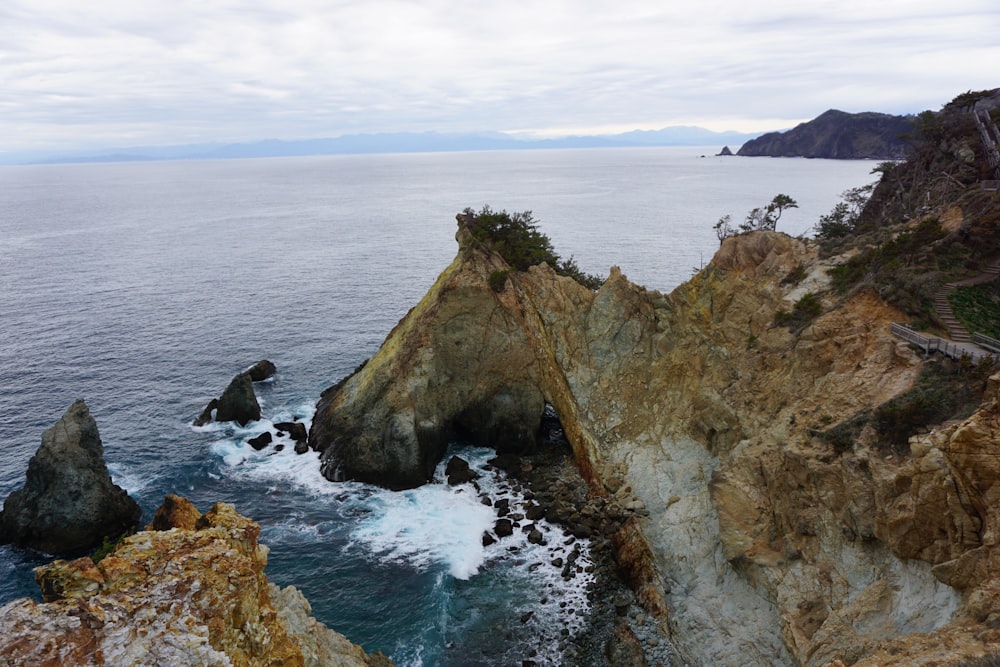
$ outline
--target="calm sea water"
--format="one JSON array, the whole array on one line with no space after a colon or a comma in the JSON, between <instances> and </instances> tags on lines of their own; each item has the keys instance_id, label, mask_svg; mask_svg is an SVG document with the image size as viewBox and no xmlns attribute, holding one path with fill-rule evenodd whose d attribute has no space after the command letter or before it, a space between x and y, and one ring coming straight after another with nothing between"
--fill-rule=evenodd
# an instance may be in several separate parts
<instances>
[{"instance_id":1,"label":"calm sea water","mask_svg":"<svg viewBox=\"0 0 1000 667\"><path fill-rule=\"evenodd\" d=\"M708 261L718 244L711 226L725 213L737 220L778 193L790 194L801 206L784 214L778 228L795 235L806 231L837 202L842 191L871 181L871 162L700 157L716 150L684 148L456 153L123 164L0 167L0 498L19 486L42 434L76 398L85 398L99 426L113 477L139 501L148 519L168 492L189 496L202 510L222 499L261 522L271 554L268 576L281 585L295 584L307 594L318 618L372 650L380 648L404 665L510 664L530 645L543 663L554 658L559 629L583 627L572 610L586 607L584 575L567 583L545 566L557 547L507 542L484 549L479 538L495 519L470 490L436 485L402 493L322 480L314 454L255 452L243 443L278 420L311 417L316 397L375 351L386 334L456 254L454 214L466 207L532 211L560 254L574 257L584 271L604 274L615 263L634 281L667 292ZM257 387L265 419L244 429L222 424L195 429L189 423L236 373L263 357L278 364L278 375ZM0 549L0 602L37 593L30 569L44 558L5 546ZM486 488L495 498L514 493L502 478L487 477ZM520 613L533 608L541 622L518 631ZM463 453L482 467L490 452L471 448ZM520 645L517 653L503 653L512 640Z\"/></svg>"}]
</instances>

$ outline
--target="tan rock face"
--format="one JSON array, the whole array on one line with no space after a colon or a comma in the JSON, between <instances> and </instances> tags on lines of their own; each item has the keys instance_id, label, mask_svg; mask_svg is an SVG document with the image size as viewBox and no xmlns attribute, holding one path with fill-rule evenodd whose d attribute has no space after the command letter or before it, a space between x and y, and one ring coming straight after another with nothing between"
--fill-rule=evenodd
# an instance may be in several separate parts
<instances>
[{"instance_id":1,"label":"tan rock face","mask_svg":"<svg viewBox=\"0 0 1000 667\"><path fill-rule=\"evenodd\" d=\"M112 553L96 564L89 558L51 563L35 572L47 601L41 604L28 599L16 600L0 609L0 653L6 665L69 667L76 665L144 666L151 665L191 666L288 667L315 665L341 665L359 667L370 664L364 651L309 617L309 605L297 591L282 591L268 583L264 573L268 548L258 543L259 525L235 512L233 506L219 503L198 520L198 528L164 527L158 531L141 532L124 539ZM168 503L174 508L191 506L186 500L175 497Z\"/></svg>"},{"instance_id":2,"label":"tan rock face","mask_svg":"<svg viewBox=\"0 0 1000 667\"><path fill-rule=\"evenodd\" d=\"M502 294L488 289L488 274L506 267L498 256L464 250L419 305L398 326L368 366L321 400L316 422L333 452L348 447L336 434L348 434L364 452L386 450L385 426L405 425L392 435L403 448L396 461L413 455L427 471L439 450L423 447L418 424L442 426L462 412L465 398L481 407L508 388L527 396L534 389L557 409L581 469L597 493L605 493L605 482L629 485L651 514L621 533L616 543L641 600L669 622L675 640L694 664L748 665L849 663L875 653L901 636L942 637L986 621L1000 586L994 583L1000 450L995 382L981 412L962 425L952 424L914 440L912 457L882 455L869 429L838 449L817 435L910 389L923 360L890 334L889 324L904 318L871 292L836 301L824 290L828 280L814 247L778 233L756 233L727 239L709 266L668 296L632 284L616 268L596 294L540 265L510 276ZM795 334L774 319L810 292L818 293L824 311Z\"/></svg>"}]
</instances>

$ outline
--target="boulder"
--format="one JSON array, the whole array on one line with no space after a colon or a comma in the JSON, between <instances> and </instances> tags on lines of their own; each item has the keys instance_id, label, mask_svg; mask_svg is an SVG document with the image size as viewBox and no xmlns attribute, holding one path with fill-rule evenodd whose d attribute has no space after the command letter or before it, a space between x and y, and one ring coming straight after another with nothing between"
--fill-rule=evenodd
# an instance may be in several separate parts
<instances>
[{"instance_id":1,"label":"boulder","mask_svg":"<svg viewBox=\"0 0 1000 667\"><path fill-rule=\"evenodd\" d=\"M235 421L243 426L252 421L259 420L261 415L260 408L253 389L251 376L247 373L241 373L236 376L227 387L220 398L216 412L216 420L221 422L226 421Z\"/></svg>"},{"instance_id":2,"label":"boulder","mask_svg":"<svg viewBox=\"0 0 1000 667\"><path fill-rule=\"evenodd\" d=\"M277 422L274 427L279 431L286 433L298 444L302 443L306 443L308 435L307 430L304 423L299 422Z\"/></svg>"},{"instance_id":3,"label":"boulder","mask_svg":"<svg viewBox=\"0 0 1000 667\"><path fill-rule=\"evenodd\" d=\"M169 530L173 528L180 528L186 530L194 530L202 515L188 499L172 494L168 494L163 503L156 511L153 521L146 527L146 531Z\"/></svg>"},{"instance_id":4,"label":"boulder","mask_svg":"<svg viewBox=\"0 0 1000 667\"><path fill-rule=\"evenodd\" d=\"M498 519L495 524L494 529L494 533L497 538L510 537L513 533L513 523L508 519Z\"/></svg>"},{"instance_id":5,"label":"boulder","mask_svg":"<svg viewBox=\"0 0 1000 667\"><path fill-rule=\"evenodd\" d=\"M75 553L100 545L105 537L116 538L133 530L139 522L141 511L137 503L128 496L127 492L113 483L104 460L103 447L96 423L83 400L79 400L72 404L60 421L43 433L41 445L29 462L24 486L8 495L0 518L0 542L17 544L50 553L63 554Z\"/></svg>"},{"instance_id":6,"label":"boulder","mask_svg":"<svg viewBox=\"0 0 1000 667\"><path fill-rule=\"evenodd\" d=\"M252 446L256 450L261 450L268 446L272 442L273 438L271 432L265 432L248 440L248 444Z\"/></svg>"},{"instance_id":7,"label":"boulder","mask_svg":"<svg viewBox=\"0 0 1000 667\"><path fill-rule=\"evenodd\" d=\"M454 455L449 461L446 467L445 473L449 485L454 486L470 482L478 478L478 474L470 468L469 463L460 457Z\"/></svg>"},{"instance_id":8,"label":"boulder","mask_svg":"<svg viewBox=\"0 0 1000 667\"><path fill-rule=\"evenodd\" d=\"M276 367L274 363L265 359L256 363L249 369L246 372L250 377L253 382L257 382L265 380L273 376L276 372Z\"/></svg>"}]
</instances>

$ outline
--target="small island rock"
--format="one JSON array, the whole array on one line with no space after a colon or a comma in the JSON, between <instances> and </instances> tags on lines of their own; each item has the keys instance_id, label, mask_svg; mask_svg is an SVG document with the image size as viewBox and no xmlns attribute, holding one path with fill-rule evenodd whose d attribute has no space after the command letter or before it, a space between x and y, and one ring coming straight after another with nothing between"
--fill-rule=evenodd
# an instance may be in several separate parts
<instances>
[{"instance_id":1,"label":"small island rock","mask_svg":"<svg viewBox=\"0 0 1000 667\"><path fill-rule=\"evenodd\" d=\"M141 510L127 492L113 483L106 465L98 428L84 401L78 400L72 404L60 421L42 433L42 444L29 462L24 486L9 495L0 514L0 543L12 543L54 554L74 553L97 546L107 537L116 538L133 530L139 522Z\"/></svg>"},{"instance_id":2,"label":"small island rock","mask_svg":"<svg viewBox=\"0 0 1000 667\"><path fill-rule=\"evenodd\" d=\"M202 412L193 422L193 426L202 426L212 421L212 411L216 410L214 418L218 422L235 421L243 427L251 421L259 420L261 415L260 407L253 389L253 383L267 379L274 375L276 368L272 362L266 359L258 362L249 369L236 375L224 391L220 398L211 400Z\"/></svg>"}]
</instances>

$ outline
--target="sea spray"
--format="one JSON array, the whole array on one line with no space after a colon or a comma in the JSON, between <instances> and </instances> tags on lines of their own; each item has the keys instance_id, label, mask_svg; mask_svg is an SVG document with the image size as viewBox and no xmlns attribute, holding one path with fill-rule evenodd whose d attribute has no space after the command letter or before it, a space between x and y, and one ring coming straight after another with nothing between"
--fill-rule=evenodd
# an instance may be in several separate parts
<instances>
[{"instance_id":1,"label":"sea spray","mask_svg":"<svg viewBox=\"0 0 1000 667\"><path fill-rule=\"evenodd\" d=\"M369 648L382 648L402 665L500 665L532 660L539 664L559 664L565 643L587 628L590 605L587 593L594 578L589 541L568 536L561 527L541 519L532 522L524 517L528 502L521 486L488 462L496 453L486 448L456 447L449 453L463 456L479 476L474 482L451 487L445 481L443 461L431 482L419 488L396 492L356 482L332 483L321 476L316 451L298 455L287 436L277 435L271 445L258 452L245 441L266 431L275 432L273 424L295 416L307 423L312 413L297 408L243 427L216 424L200 428L220 437L210 447L220 462L219 473L230 482L263 486L271 503L292 493L307 495L310 507L274 508L260 517L264 541L272 548L272 560L284 561L284 553L327 549L337 571L331 571L326 595L337 597L336 614L323 617L324 600L309 595L320 619L345 630L344 613L359 616L375 628ZM502 538L494 534L499 506L509 508L505 517L512 522L513 534ZM310 569L334 567L313 556L296 566ZM368 570L369 587L358 574ZM375 584L378 578L395 583ZM381 628L372 620L383 618Z\"/></svg>"}]
</instances>

